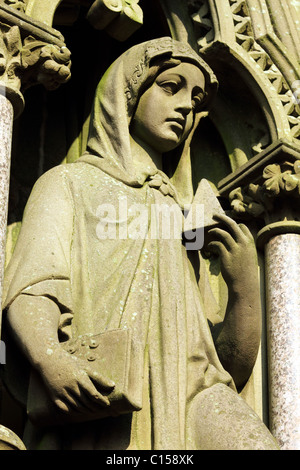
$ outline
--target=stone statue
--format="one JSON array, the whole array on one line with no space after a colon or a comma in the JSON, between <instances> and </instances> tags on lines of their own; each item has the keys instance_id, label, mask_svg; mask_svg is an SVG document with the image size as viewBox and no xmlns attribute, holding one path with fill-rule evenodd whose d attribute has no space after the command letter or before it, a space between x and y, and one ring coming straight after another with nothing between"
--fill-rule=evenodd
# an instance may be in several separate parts
<instances>
[{"instance_id":1,"label":"stone statue","mask_svg":"<svg viewBox=\"0 0 300 470\"><path fill-rule=\"evenodd\" d=\"M87 151L74 163L54 167L37 181L27 205L20 235L5 277L5 322L28 364L30 375L26 400L29 419L23 439L29 449L278 449L277 445L267 428L236 392L248 379L255 361L260 339L260 312L255 245L248 229L225 216L218 216L219 226L210 230L209 249L219 254L222 261L222 272L229 289L228 311L213 341L195 275L180 237L153 236L159 234L157 211L163 206L182 216L182 208L193 200L189 151L191 139L200 119L207 114L217 87L216 78L205 62L187 45L168 38L160 38L133 47L113 63L99 83L92 113Z\"/></svg>"}]
</instances>

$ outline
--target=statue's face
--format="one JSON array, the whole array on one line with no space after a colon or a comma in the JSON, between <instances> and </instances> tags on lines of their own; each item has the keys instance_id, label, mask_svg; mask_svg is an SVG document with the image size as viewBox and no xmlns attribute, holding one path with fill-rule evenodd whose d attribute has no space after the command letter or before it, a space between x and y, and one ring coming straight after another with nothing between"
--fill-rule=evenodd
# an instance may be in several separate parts
<instances>
[{"instance_id":1,"label":"statue's face","mask_svg":"<svg viewBox=\"0 0 300 470\"><path fill-rule=\"evenodd\" d=\"M131 132L132 136L138 138L140 142L144 143L160 153L171 151L186 139L193 126L195 114L203 98L203 91L205 87L205 79L203 74L198 67L190 63L182 63L166 70L159 74L154 82L144 93L141 97L131 124Z\"/></svg>"}]
</instances>

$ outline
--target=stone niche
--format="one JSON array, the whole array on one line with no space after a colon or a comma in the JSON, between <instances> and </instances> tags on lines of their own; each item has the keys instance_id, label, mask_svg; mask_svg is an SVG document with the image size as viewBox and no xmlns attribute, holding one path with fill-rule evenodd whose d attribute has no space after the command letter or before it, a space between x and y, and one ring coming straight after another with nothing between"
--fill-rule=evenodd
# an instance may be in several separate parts
<instances>
[{"instance_id":1,"label":"stone niche","mask_svg":"<svg viewBox=\"0 0 300 470\"><path fill-rule=\"evenodd\" d=\"M299 430L295 425L299 411L288 407L293 380L300 383L300 373L293 363L287 372L282 370L282 360L275 344L283 344L283 350L289 355L288 343L297 351L299 340L294 341L298 328L293 316L282 338L274 334L275 317L273 303L266 298L274 288L274 266L270 253L279 264L284 256L268 244L272 236L293 234L292 247L299 245L299 220L297 203L299 194L299 142L300 134L299 101L300 78L299 63L299 7L291 0L157 0L148 1L68 0L45 2L35 0L5 0L0 2L1 41L0 46L0 82L13 89L11 100L15 113L12 138L11 159L6 159L4 181L9 182L9 196L6 228L6 213L1 216L3 220L2 241L5 264L9 263L21 228L25 205L37 179L56 165L75 162L86 149L91 111L97 84L111 63L129 48L142 42L166 36L187 43L200 54L215 73L219 83L218 93L209 114L195 132L191 146L191 162L194 192L203 177L208 182L224 211L238 221L246 223L257 241L263 326L261 344L257 360L250 378L238 393L271 430L283 449L300 449ZM0 419L3 448L25 448L21 440L25 424L24 391L19 384L23 361L20 357L21 370L4 371L4 381L13 381L19 391L18 396L11 396L1 382L0 405ZM217 258L203 253L210 288L219 306L218 316L208 318L210 325L224 321L228 292ZM199 276L199 261L193 257L194 268ZM132 9L132 14L124 15L124 7ZM290 257L288 262L296 264L296 258ZM287 390L277 391L287 383ZM286 289L287 281L283 280L282 289ZM284 298L284 292L279 292L280 299ZM293 298L293 306L300 300Z\"/></svg>"}]
</instances>

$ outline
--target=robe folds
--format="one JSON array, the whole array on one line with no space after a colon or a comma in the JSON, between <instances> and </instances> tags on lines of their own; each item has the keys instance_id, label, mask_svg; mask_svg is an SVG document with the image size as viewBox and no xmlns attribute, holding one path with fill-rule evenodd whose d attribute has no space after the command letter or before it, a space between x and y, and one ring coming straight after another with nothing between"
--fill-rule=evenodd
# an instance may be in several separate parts
<instances>
[{"instance_id":1,"label":"robe folds","mask_svg":"<svg viewBox=\"0 0 300 470\"><path fill-rule=\"evenodd\" d=\"M121 56L110 68L99 83L91 116L89 139L86 153L74 163L57 166L46 173L36 182L26 208L18 241L5 275L4 304L5 309L21 294L46 297L56 303L61 311L61 330L69 322L68 333L74 338L86 334L96 334L118 328L130 328L143 353L143 405L141 410L122 416L48 430L27 430L31 448L153 449L188 449L187 430L189 426L189 408L199 393L218 383L234 387L232 379L220 364L211 335L204 306L206 299L201 296L195 275L180 237L152 236L157 227L157 208L163 205L180 210L185 202L189 202L191 179L188 140L177 151L177 169L169 176L153 167L144 168L135 164L130 145L130 123L140 95L146 84L157 75L164 60L189 61L199 67L205 75L207 90L216 89L216 80L209 68L189 46L167 38L160 38L134 47ZM144 236L139 237L101 236L104 208L109 213L106 230L115 230L118 236L125 223L135 232L141 220L136 207L143 207L145 211ZM129 210L124 216L124 203Z\"/></svg>"},{"instance_id":2,"label":"robe folds","mask_svg":"<svg viewBox=\"0 0 300 470\"><path fill-rule=\"evenodd\" d=\"M21 293L38 296L48 296L62 308L62 323L65 315L71 316L71 338L88 333L95 334L117 328L130 328L144 351L144 393L142 411L133 412L130 448L179 449L185 449L186 419L188 406L196 394L217 383L231 384L231 378L223 369L216 354L195 275L180 239L164 239L147 237L116 239L101 239L99 208L108 201L115 208L118 222L120 202L126 200L128 209L138 204L148 208L176 204L172 197L163 195L158 189L152 188L146 183L142 188L132 188L104 173L99 169L95 157L95 165L82 161L54 168L40 178L33 191L27 206L21 231L12 261L6 273L6 308ZM147 230L151 231L151 217L156 219L153 209L147 221ZM140 214L133 214L128 222L128 228ZM119 418L113 418L115 432L117 427L115 421ZM125 214L120 214L121 224ZM97 445L102 448L101 438Z\"/></svg>"}]
</instances>

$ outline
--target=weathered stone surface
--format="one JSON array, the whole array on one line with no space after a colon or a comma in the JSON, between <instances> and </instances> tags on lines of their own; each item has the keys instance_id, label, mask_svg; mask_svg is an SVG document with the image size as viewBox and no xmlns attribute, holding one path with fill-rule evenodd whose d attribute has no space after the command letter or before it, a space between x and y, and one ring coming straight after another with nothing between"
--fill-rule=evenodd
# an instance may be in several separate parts
<instances>
[{"instance_id":1,"label":"weathered stone surface","mask_svg":"<svg viewBox=\"0 0 300 470\"><path fill-rule=\"evenodd\" d=\"M0 271L1 275L0 296L2 293L2 285L5 261L5 250L6 232L7 220L8 200L10 173L10 158L12 139L13 112L13 108L11 103L5 95L5 89L2 88L2 94L0 94L0 138L1 142L0 151L0 197L2 202L0 205Z\"/></svg>"},{"instance_id":2,"label":"weathered stone surface","mask_svg":"<svg viewBox=\"0 0 300 470\"><path fill-rule=\"evenodd\" d=\"M194 140L194 156L206 159L205 164L198 167L205 176L206 168L216 168L209 173L214 183L218 183L223 171L237 170L247 162L255 164L257 156L264 158L264 152L280 141L288 142L291 147L299 141L299 57L299 7L291 0L274 1L256 0L190 0L186 2L163 0L160 3L172 36L192 44L195 49L203 53L219 77L220 91L216 106L210 114L210 126L203 126L209 131L204 139ZM249 188L242 187L233 194L235 213L251 224L271 223L259 233L260 244L271 243L274 226L272 221L290 219L277 227L276 235L293 230L293 218L297 218L298 172L293 159L282 166L282 161L267 162L272 166L263 165L265 178L259 182L249 179ZM59 79L68 79L68 71L64 67L68 62L60 35L51 35L50 27L56 10L61 2L44 3L34 0L26 2L15 0L5 0L1 13L1 20L10 27L28 15L21 36L22 42L27 34L43 30L42 36L37 36L43 43L40 48L33 41L25 48L27 52L24 63L26 69L28 58L34 65L32 74L22 74L29 84L37 79L54 86L58 83L44 76L44 71L50 69L58 73ZM151 175L152 190L171 191L168 182L164 177L156 178ZM146 38L158 35L159 15L155 16L153 27ZM74 161L85 142L80 136L80 146L75 139L72 143L76 149ZM187 199L191 192L184 177L181 192ZM210 263L210 276L217 278L213 257ZM93 8L110 4L105 0L94 2ZM46 36L53 38L49 41L55 48L44 47ZM222 302L227 298L217 286L216 290ZM7 57L3 54L1 61L4 75ZM15 70L20 70L17 62L21 57L16 54L14 61ZM286 407L277 403L277 407L284 415ZM53 54L64 60L52 63ZM22 108L22 97L14 93ZM79 4L74 2L74 10L79 11ZM45 21L44 30L38 20ZM93 74L92 69L88 66L89 76ZM255 382L261 384L262 380L260 376ZM43 133L46 125L46 118L43 122ZM215 142L202 146L208 140ZM13 247L14 241L10 240L8 245ZM221 145L214 145L218 139ZM279 263L285 260L279 256ZM74 20L64 23L71 25ZM187 13L187 5L192 22ZM281 415L281 423L286 420ZM196 177L194 184L199 183Z\"/></svg>"},{"instance_id":3,"label":"weathered stone surface","mask_svg":"<svg viewBox=\"0 0 300 470\"><path fill-rule=\"evenodd\" d=\"M300 446L300 410L298 401L295 397L299 396L300 390L300 374L298 357L300 352L299 336L300 332L300 320L299 316L300 306L300 299L298 285L300 273L300 235L296 233L288 233L273 236L266 245L265 251L266 257L266 296L268 319L268 346L270 397L270 425L273 433L278 440L283 450L298 450Z\"/></svg>"},{"instance_id":4,"label":"weathered stone surface","mask_svg":"<svg viewBox=\"0 0 300 470\"><path fill-rule=\"evenodd\" d=\"M199 289L180 236L166 235L166 224L159 225L160 209L167 206L173 215L176 208L182 225L183 217L180 209L193 200L189 144L200 120L208 113L216 88L216 78L209 66L187 45L165 37L134 46L113 63L98 85L92 115L87 150L77 162L49 170L36 184L27 206L19 238L6 274L5 306L14 337L36 373L41 376L45 392L60 413L62 426L72 420L72 414L85 414L86 407L95 409L109 406L115 418L106 420L104 436L102 420L95 420L90 430L94 437L89 444L96 449L115 447L133 449L186 449L198 447L198 426L205 433L202 421L189 421L189 412L203 392L218 383L232 389L232 411L227 411L228 403L224 399L223 406L230 422L228 429L235 426L234 416L243 405L234 388L243 386L248 379L257 356L261 329L256 250L250 231L223 214L216 216L220 226L211 229L208 249L220 256L223 275L229 290L228 308L221 329L217 330L213 342ZM78 357L64 347L63 340L81 341L85 335L106 334L116 328L131 329L132 336L143 352L141 367L144 372L143 384L139 385L137 375L133 374L133 386L144 389L141 410L133 412L130 418L134 424L128 428L111 392L118 385L100 368L95 372L89 362L91 358ZM83 445L87 424L81 423L68 431L68 444L62 439L58 446ZM261 435L266 436L260 448L277 449L267 428L260 422ZM47 428L36 428L40 447L47 446ZM145 208L146 220L138 218L141 206ZM186 431L193 437L193 442L186 442ZM245 429L252 426L244 419ZM246 274L242 264L248 265ZM168 165L167 154L172 157ZM103 209L110 213L104 217ZM32 442L27 447L35 448Z\"/></svg>"},{"instance_id":5,"label":"weathered stone surface","mask_svg":"<svg viewBox=\"0 0 300 470\"><path fill-rule=\"evenodd\" d=\"M276 441L272 436L265 433L265 428L258 416L254 413L252 408L247 405L241 397L237 397L229 388L218 384L206 390L199 395L190 409L190 419L193 423L198 422L204 423L195 435L191 433L195 428L193 425L188 431L190 440L198 444L197 448L201 450L263 450L268 449L278 450L278 445ZM245 422L248 422L245 428Z\"/></svg>"},{"instance_id":6,"label":"weathered stone surface","mask_svg":"<svg viewBox=\"0 0 300 470\"><path fill-rule=\"evenodd\" d=\"M0 426L0 450L26 450L26 449L23 443L17 435L9 429L1 425Z\"/></svg>"}]
</instances>

